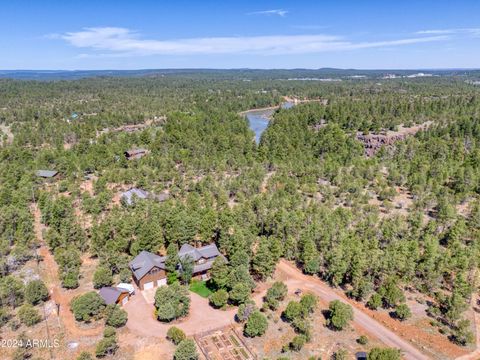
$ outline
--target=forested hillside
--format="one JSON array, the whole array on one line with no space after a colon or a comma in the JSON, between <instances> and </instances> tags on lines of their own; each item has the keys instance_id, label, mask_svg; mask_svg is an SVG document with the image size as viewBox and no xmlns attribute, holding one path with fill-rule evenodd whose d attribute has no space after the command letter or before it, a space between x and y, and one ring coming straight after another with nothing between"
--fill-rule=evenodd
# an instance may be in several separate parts
<instances>
[{"instance_id":1,"label":"forested hillside","mask_svg":"<svg viewBox=\"0 0 480 360\"><path fill-rule=\"evenodd\" d=\"M127 282L131 275L127 263L142 250L165 254L169 245L197 245L215 243L228 260L229 281L244 283L270 278L279 259L293 260L306 274L316 275L371 308L395 307L403 302L405 289L429 296L428 312L436 327L457 344L472 342L471 324L465 322L463 313L470 305L472 293L477 291L480 225L480 88L465 82L463 77L386 80L345 80L341 82L286 81L257 77L245 82L246 73L232 79L184 74L133 78L96 78L49 82L0 80L0 245L0 327L15 320L17 309L25 300L24 263L35 258L39 244L34 234L32 206L38 204L46 230L44 237L59 266L59 276L65 288L77 288L82 271L82 253L99 259L99 267L112 270L110 275ZM327 101L302 103L291 108L276 110L257 147L247 120L238 112L281 104L284 96ZM429 122L427 127L367 158L358 134L379 134ZM120 192L134 186L157 194L166 193L170 197L165 202L139 201L130 206L119 200ZM124 151L134 148L148 148L149 154L135 161L125 159ZM34 175L40 169L57 170L60 175L47 181ZM118 130L122 125L149 124L134 133Z\"/></svg>"}]
</instances>

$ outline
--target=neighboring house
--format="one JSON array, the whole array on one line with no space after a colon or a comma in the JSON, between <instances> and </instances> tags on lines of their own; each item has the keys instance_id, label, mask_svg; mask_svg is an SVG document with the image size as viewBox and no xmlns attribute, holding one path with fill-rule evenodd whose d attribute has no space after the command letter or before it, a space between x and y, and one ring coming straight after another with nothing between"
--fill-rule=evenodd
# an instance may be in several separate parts
<instances>
[{"instance_id":1,"label":"neighboring house","mask_svg":"<svg viewBox=\"0 0 480 360\"><path fill-rule=\"evenodd\" d=\"M136 202L134 200L135 198L140 199L145 199L149 198L158 201L164 201L168 199L169 195L165 193L164 193L157 195L138 188L130 188L130 189L123 193L122 192L121 199L128 205L132 205Z\"/></svg>"},{"instance_id":2,"label":"neighboring house","mask_svg":"<svg viewBox=\"0 0 480 360\"><path fill-rule=\"evenodd\" d=\"M117 304L124 305L128 302L130 294L128 290L118 287L104 287L99 290L99 294L103 299L107 305L113 304Z\"/></svg>"},{"instance_id":3,"label":"neighboring house","mask_svg":"<svg viewBox=\"0 0 480 360\"><path fill-rule=\"evenodd\" d=\"M141 290L150 289L156 286L166 285L167 281L165 267L166 256L160 256L146 251L142 251L131 261L129 265L133 275L133 279L137 285ZM193 273L194 277L206 278L208 272L211 268L215 259L219 256L223 257L214 243L200 248L195 248L185 243L181 248L178 253L179 258L182 259L188 256L192 258L194 262L194 266Z\"/></svg>"},{"instance_id":4,"label":"neighboring house","mask_svg":"<svg viewBox=\"0 0 480 360\"><path fill-rule=\"evenodd\" d=\"M36 171L36 177L48 178L52 178L58 175L58 171L52 170L40 170Z\"/></svg>"},{"instance_id":5,"label":"neighboring house","mask_svg":"<svg viewBox=\"0 0 480 360\"><path fill-rule=\"evenodd\" d=\"M127 150L124 154L127 159L127 160L138 159L139 159L144 156L148 153L148 150L139 148L140 149L135 149Z\"/></svg>"},{"instance_id":6,"label":"neighboring house","mask_svg":"<svg viewBox=\"0 0 480 360\"><path fill-rule=\"evenodd\" d=\"M188 244L184 244L180 249L178 253L179 258L182 259L189 257L194 261L194 266L193 273L194 277L204 277L207 273L212 267L214 261L218 256L222 256L218 250L215 244L206 245L200 248L195 248Z\"/></svg>"}]
</instances>

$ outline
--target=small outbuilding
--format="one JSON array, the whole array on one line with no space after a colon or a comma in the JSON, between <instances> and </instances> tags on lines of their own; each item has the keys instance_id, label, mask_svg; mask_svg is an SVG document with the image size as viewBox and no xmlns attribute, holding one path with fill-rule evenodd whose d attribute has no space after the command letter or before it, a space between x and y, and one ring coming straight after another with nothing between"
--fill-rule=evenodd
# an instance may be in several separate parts
<instances>
[{"instance_id":1,"label":"small outbuilding","mask_svg":"<svg viewBox=\"0 0 480 360\"><path fill-rule=\"evenodd\" d=\"M132 284L124 283L119 283L117 286L118 290L119 289L125 290L129 292L129 295L133 295L135 294L135 290L133 285Z\"/></svg>"},{"instance_id":2,"label":"small outbuilding","mask_svg":"<svg viewBox=\"0 0 480 360\"><path fill-rule=\"evenodd\" d=\"M58 175L58 171L52 170L38 170L36 171L36 175L37 177L48 178L53 178Z\"/></svg>"},{"instance_id":3,"label":"small outbuilding","mask_svg":"<svg viewBox=\"0 0 480 360\"><path fill-rule=\"evenodd\" d=\"M105 302L108 305L112 304L116 304L123 305L127 303L130 295L128 290L122 288L116 287L104 287L99 290L99 294Z\"/></svg>"}]
</instances>

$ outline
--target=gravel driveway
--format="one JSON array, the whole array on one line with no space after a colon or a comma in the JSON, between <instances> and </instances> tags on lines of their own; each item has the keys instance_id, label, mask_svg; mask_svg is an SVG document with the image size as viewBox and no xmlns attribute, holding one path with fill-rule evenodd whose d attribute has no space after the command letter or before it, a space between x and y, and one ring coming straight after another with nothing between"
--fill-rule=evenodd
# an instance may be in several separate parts
<instances>
[{"instance_id":1,"label":"gravel driveway","mask_svg":"<svg viewBox=\"0 0 480 360\"><path fill-rule=\"evenodd\" d=\"M235 322L234 317L236 313L236 308L225 310L217 310L211 307L208 303L208 299L203 298L194 293L190 292L191 303L190 306L190 314L185 318L169 323L162 323L155 319L154 312L155 309L153 305L148 303L143 295L138 291L124 307L128 314L128 321L126 325L132 332L141 335L152 336L160 338L165 338L168 330L173 325L183 330L188 337L197 333L211 330L233 324Z\"/></svg>"}]
</instances>

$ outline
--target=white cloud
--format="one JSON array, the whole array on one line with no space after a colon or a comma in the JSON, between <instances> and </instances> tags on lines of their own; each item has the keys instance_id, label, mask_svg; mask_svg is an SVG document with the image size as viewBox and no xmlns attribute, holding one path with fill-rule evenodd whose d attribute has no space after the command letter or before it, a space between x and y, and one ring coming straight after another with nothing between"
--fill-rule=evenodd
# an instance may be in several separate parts
<instances>
[{"instance_id":1,"label":"white cloud","mask_svg":"<svg viewBox=\"0 0 480 360\"><path fill-rule=\"evenodd\" d=\"M249 54L268 55L316 53L393 46L397 46L446 40L448 36L442 35L415 37L395 40L366 42L351 42L339 36L331 35L282 35L194 38L162 40L141 39L139 34L126 28L112 27L98 27L96 28L87 28L77 32L70 32L53 36L66 41L74 47L94 50L108 56L108 52L114 56L147 55L187 55L210 54Z\"/></svg>"},{"instance_id":2,"label":"white cloud","mask_svg":"<svg viewBox=\"0 0 480 360\"><path fill-rule=\"evenodd\" d=\"M258 11L249 13L248 15L265 15L269 16L274 15L282 17L287 16L285 15L289 12L283 9L274 9L272 10Z\"/></svg>"},{"instance_id":3,"label":"white cloud","mask_svg":"<svg viewBox=\"0 0 480 360\"><path fill-rule=\"evenodd\" d=\"M416 34L425 35L447 35L447 34L451 35L460 34L473 36L475 37L480 36L480 28L452 28L448 29L437 29L423 30L416 32Z\"/></svg>"}]
</instances>

